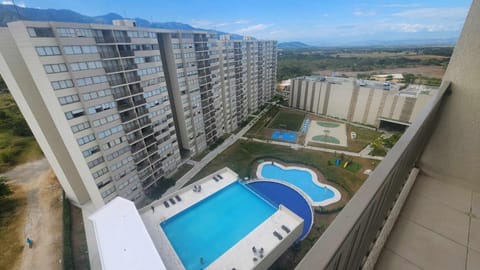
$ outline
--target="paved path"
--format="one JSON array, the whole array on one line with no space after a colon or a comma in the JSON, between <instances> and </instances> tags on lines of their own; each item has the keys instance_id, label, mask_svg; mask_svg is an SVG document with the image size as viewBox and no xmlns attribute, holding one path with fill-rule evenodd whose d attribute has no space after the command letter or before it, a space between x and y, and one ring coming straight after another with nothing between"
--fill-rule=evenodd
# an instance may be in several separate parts
<instances>
[{"instance_id":1,"label":"paved path","mask_svg":"<svg viewBox=\"0 0 480 270\"><path fill-rule=\"evenodd\" d=\"M25 226L23 232L22 239L29 237L34 241L32 249L24 247L20 263L19 269L62 269L61 261L63 240L62 239L62 190L46 159L42 159L36 161L23 164L16 167L3 175L10 179L9 183L16 185L23 189L26 193L27 198ZM23 241L18 245L24 245Z\"/></svg>"},{"instance_id":2,"label":"paved path","mask_svg":"<svg viewBox=\"0 0 480 270\"><path fill-rule=\"evenodd\" d=\"M341 154L342 153L349 156L366 158L368 159L383 160L384 157L374 156L370 156L367 152L363 150L359 153L351 152L347 151L337 150L326 148L301 145L297 144L292 144L290 143L271 140L264 140L253 138L249 138L243 137L240 139L246 140L263 143L278 145L294 148L292 149L306 149L324 152Z\"/></svg>"},{"instance_id":3,"label":"paved path","mask_svg":"<svg viewBox=\"0 0 480 270\"><path fill-rule=\"evenodd\" d=\"M265 113L270 109L266 107L262 112L258 114L258 115L236 134L230 136L219 146L202 158L202 160L195 163L193 168L179 179L174 186L167 190L165 193L166 194L173 192L181 188L189 181L202 169L212 160L220 153L227 149L227 148L233 144L245 134L263 115Z\"/></svg>"}]
</instances>

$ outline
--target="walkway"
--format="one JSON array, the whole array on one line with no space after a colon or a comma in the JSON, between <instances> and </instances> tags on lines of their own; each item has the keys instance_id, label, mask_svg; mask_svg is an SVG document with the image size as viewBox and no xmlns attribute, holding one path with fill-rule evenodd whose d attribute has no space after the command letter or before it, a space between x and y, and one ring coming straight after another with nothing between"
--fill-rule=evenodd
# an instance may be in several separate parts
<instances>
[{"instance_id":1,"label":"walkway","mask_svg":"<svg viewBox=\"0 0 480 270\"><path fill-rule=\"evenodd\" d=\"M11 184L16 185L25 191L27 196L26 215L26 219L21 242L17 246L24 246L21 261L18 269L62 269L62 248L63 244L62 205L62 190L46 159L43 159L26 163L18 166L2 175L9 178ZM32 250L25 247L25 242L26 237L30 237L34 242Z\"/></svg>"},{"instance_id":2,"label":"walkway","mask_svg":"<svg viewBox=\"0 0 480 270\"><path fill-rule=\"evenodd\" d=\"M165 194L168 194L177 190L181 188L197 174L202 169L220 153L225 150L233 144L244 135L245 135L250 128L271 108L267 107L253 119L244 127L236 134L232 135L228 138L219 146L210 152L204 157L203 156L202 160L194 163L194 167L190 170L178 180L177 180L175 185L166 191Z\"/></svg>"},{"instance_id":3,"label":"walkway","mask_svg":"<svg viewBox=\"0 0 480 270\"><path fill-rule=\"evenodd\" d=\"M342 154L350 156L378 160L383 160L384 158L385 157L376 156L372 156L368 155L367 147L359 153L352 152L332 149L320 147L306 146L305 145L293 144L285 142L276 141L272 140L264 140L253 138L249 138L243 137L240 139L246 140L263 143L278 145L289 147L290 147L294 149L305 149L324 152Z\"/></svg>"}]
</instances>

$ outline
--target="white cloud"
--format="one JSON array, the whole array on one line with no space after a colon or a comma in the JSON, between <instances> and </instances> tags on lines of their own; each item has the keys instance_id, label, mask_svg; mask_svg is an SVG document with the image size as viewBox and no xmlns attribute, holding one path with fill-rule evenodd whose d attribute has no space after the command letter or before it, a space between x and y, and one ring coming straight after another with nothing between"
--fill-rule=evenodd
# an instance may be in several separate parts
<instances>
[{"instance_id":1,"label":"white cloud","mask_svg":"<svg viewBox=\"0 0 480 270\"><path fill-rule=\"evenodd\" d=\"M274 25L272 24L256 24L254 25L248 26L233 32L240 34L247 34L260 31L268 28Z\"/></svg>"},{"instance_id":2,"label":"white cloud","mask_svg":"<svg viewBox=\"0 0 480 270\"><path fill-rule=\"evenodd\" d=\"M13 1L2 1L1 4L4 5L14 5L14 3ZM19 3L15 3L18 7L20 7L25 8L26 6L24 2L17 2Z\"/></svg>"},{"instance_id":3,"label":"white cloud","mask_svg":"<svg viewBox=\"0 0 480 270\"><path fill-rule=\"evenodd\" d=\"M198 28L208 28L223 27L227 26L245 24L249 22L248 20L242 19L236 19L238 20L230 21L217 21L201 20L197 20L191 21L191 25Z\"/></svg>"},{"instance_id":4,"label":"white cloud","mask_svg":"<svg viewBox=\"0 0 480 270\"><path fill-rule=\"evenodd\" d=\"M366 17L370 16L374 16L377 14L373 11L364 11L358 10L353 12L353 14L356 16Z\"/></svg>"},{"instance_id":5,"label":"white cloud","mask_svg":"<svg viewBox=\"0 0 480 270\"><path fill-rule=\"evenodd\" d=\"M418 32L424 31L431 32L440 31L444 31L451 30L447 26L439 24L416 24L400 23L402 24L392 25L392 30L397 30L401 32L413 33Z\"/></svg>"},{"instance_id":6,"label":"white cloud","mask_svg":"<svg viewBox=\"0 0 480 270\"><path fill-rule=\"evenodd\" d=\"M420 19L431 18L444 19L459 18L464 19L469 9L467 8L456 7L458 8L427 8L411 9L399 12L392 14L394 16L403 18L414 19Z\"/></svg>"}]
</instances>

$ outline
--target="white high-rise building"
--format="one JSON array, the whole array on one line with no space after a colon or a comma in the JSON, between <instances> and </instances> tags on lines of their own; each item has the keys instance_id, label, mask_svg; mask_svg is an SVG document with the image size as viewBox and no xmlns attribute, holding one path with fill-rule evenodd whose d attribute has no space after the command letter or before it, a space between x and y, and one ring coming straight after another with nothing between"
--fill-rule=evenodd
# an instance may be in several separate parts
<instances>
[{"instance_id":1,"label":"white high-rise building","mask_svg":"<svg viewBox=\"0 0 480 270\"><path fill-rule=\"evenodd\" d=\"M270 99L275 83L276 61L276 45L275 41L237 40L219 40L215 33L203 31L180 31L135 27L135 21L123 20L110 25L21 21L9 23L8 27L0 28L0 71L67 195L75 203L81 205L90 201L98 208L118 195L141 204L147 191L177 169L182 158L200 153L226 133L235 130L240 122Z\"/></svg>"}]
</instances>

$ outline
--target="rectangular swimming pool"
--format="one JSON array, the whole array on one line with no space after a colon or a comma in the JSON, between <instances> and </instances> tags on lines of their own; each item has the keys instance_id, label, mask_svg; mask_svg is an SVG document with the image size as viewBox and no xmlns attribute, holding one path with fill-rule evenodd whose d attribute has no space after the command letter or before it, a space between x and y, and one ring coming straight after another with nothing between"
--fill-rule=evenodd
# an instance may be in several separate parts
<instances>
[{"instance_id":1,"label":"rectangular swimming pool","mask_svg":"<svg viewBox=\"0 0 480 270\"><path fill-rule=\"evenodd\" d=\"M201 269L205 268L238 242L268 218L275 213L277 209L256 193L244 185L237 181L176 215L161 223L160 225L164 231L178 256L187 270L194 269Z\"/></svg>"}]
</instances>

